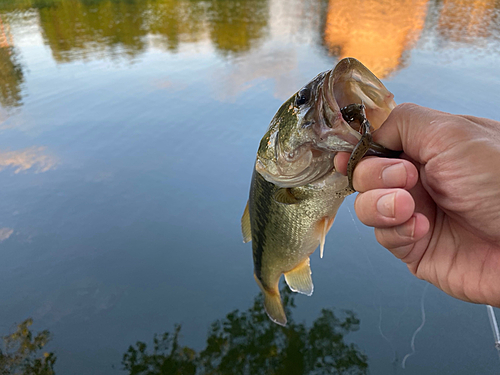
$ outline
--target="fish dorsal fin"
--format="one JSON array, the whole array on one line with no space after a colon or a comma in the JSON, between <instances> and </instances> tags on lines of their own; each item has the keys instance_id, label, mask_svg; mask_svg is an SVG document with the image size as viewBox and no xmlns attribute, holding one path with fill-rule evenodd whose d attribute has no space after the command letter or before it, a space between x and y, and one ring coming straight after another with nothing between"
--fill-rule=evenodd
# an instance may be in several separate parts
<instances>
[{"instance_id":1,"label":"fish dorsal fin","mask_svg":"<svg viewBox=\"0 0 500 375\"><path fill-rule=\"evenodd\" d=\"M274 198L278 203L289 204L295 204L299 202L300 201L296 197L292 192L290 188L279 188L274 194Z\"/></svg>"},{"instance_id":2,"label":"fish dorsal fin","mask_svg":"<svg viewBox=\"0 0 500 375\"><path fill-rule=\"evenodd\" d=\"M286 282L292 291L297 292L308 295L308 296L312 295L314 289L312 280L311 276L310 261L309 256L301 263L296 267L290 271L284 274Z\"/></svg>"},{"instance_id":3,"label":"fish dorsal fin","mask_svg":"<svg viewBox=\"0 0 500 375\"><path fill-rule=\"evenodd\" d=\"M241 227L243 238L243 242L246 243L251 241L252 237L251 232L251 228L249 210L249 203L247 202L243 215L241 219Z\"/></svg>"},{"instance_id":4,"label":"fish dorsal fin","mask_svg":"<svg viewBox=\"0 0 500 375\"><path fill-rule=\"evenodd\" d=\"M324 251L324 247L326 236L332 225L335 218L331 218L325 217L318 223L318 227L320 239L320 258L324 257L323 256Z\"/></svg>"}]
</instances>

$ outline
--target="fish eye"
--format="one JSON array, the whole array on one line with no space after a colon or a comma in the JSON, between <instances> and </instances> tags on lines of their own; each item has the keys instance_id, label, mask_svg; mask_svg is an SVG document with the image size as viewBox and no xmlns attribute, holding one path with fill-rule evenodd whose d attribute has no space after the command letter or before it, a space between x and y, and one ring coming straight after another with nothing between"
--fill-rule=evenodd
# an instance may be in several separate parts
<instances>
[{"instance_id":1,"label":"fish eye","mask_svg":"<svg viewBox=\"0 0 500 375\"><path fill-rule=\"evenodd\" d=\"M297 94L295 102L296 106L300 106L307 103L309 101L310 97L310 90L307 88L302 88Z\"/></svg>"}]
</instances>

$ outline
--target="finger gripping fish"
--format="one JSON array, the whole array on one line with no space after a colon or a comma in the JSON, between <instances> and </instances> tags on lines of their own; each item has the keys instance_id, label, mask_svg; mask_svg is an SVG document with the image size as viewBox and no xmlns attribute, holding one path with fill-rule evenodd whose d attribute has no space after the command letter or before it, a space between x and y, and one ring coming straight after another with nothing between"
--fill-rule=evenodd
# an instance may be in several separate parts
<instances>
[{"instance_id":1,"label":"finger gripping fish","mask_svg":"<svg viewBox=\"0 0 500 375\"><path fill-rule=\"evenodd\" d=\"M393 152L373 142L371 138L371 130L379 127L395 106L393 96L375 76L355 58L342 59L332 70L321 73L297 92L279 108L259 146L250 188L249 200L242 218L242 229L244 242L252 241L255 280L264 294L264 303L267 314L275 323L286 325L286 318L279 292L279 281L283 273L290 290L308 295L314 293L309 258L319 245L322 258L326 234L332 225L338 209L346 195L352 193L352 173L358 161L366 154L385 156L395 156ZM333 159L338 150L352 152L349 164L349 178L335 171Z\"/></svg>"}]
</instances>

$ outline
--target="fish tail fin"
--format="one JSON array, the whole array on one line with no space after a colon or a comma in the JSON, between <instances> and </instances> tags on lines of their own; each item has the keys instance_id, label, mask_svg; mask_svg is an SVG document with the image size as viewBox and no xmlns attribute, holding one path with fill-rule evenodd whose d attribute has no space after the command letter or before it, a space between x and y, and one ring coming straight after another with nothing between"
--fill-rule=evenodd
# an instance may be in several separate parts
<instances>
[{"instance_id":1,"label":"fish tail fin","mask_svg":"<svg viewBox=\"0 0 500 375\"><path fill-rule=\"evenodd\" d=\"M264 306L267 314L272 321L282 326L286 326L287 320L284 309L282 303L279 291L278 284L271 290L264 288L262 284L258 278L254 275L256 281L262 292L264 296Z\"/></svg>"}]
</instances>

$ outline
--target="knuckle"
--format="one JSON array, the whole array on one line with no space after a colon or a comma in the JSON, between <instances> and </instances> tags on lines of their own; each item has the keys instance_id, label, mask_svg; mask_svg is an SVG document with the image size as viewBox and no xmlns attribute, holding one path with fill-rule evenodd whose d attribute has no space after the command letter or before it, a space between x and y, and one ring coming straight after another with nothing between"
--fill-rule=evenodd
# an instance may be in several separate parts
<instances>
[{"instance_id":1,"label":"knuckle","mask_svg":"<svg viewBox=\"0 0 500 375\"><path fill-rule=\"evenodd\" d=\"M406 239L402 238L396 233L395 228L375 228L375 235L377 240L380 244L391 252L395 256L399 259L404 259L408 254L411 249L411 242Z\"/></svg>"},{"instance_id":2,"label":"knuckle","mask_svg":"<svg viewBox=\"0 0 500 375\"><path fill-rule=\"evenodd\" d=\"M419 105L412 103L406 102L398 105L393 109L393 111L395 114L399 114L401 112L406 112L418 110L420 107Z\"/></svg>"},{"instance_id":3,"label":"knuckle","mask_svg":"<svg viewBox=\"0 0 500 375\"><path fill-rule=\"evenodd\" d=\"M381 245L387 249L390 250L394 247L393 242L390 238L391 237L389 232L391 228L375 228L375 235L376 239L379 243Z\"/></svg>"}]
</instances>

